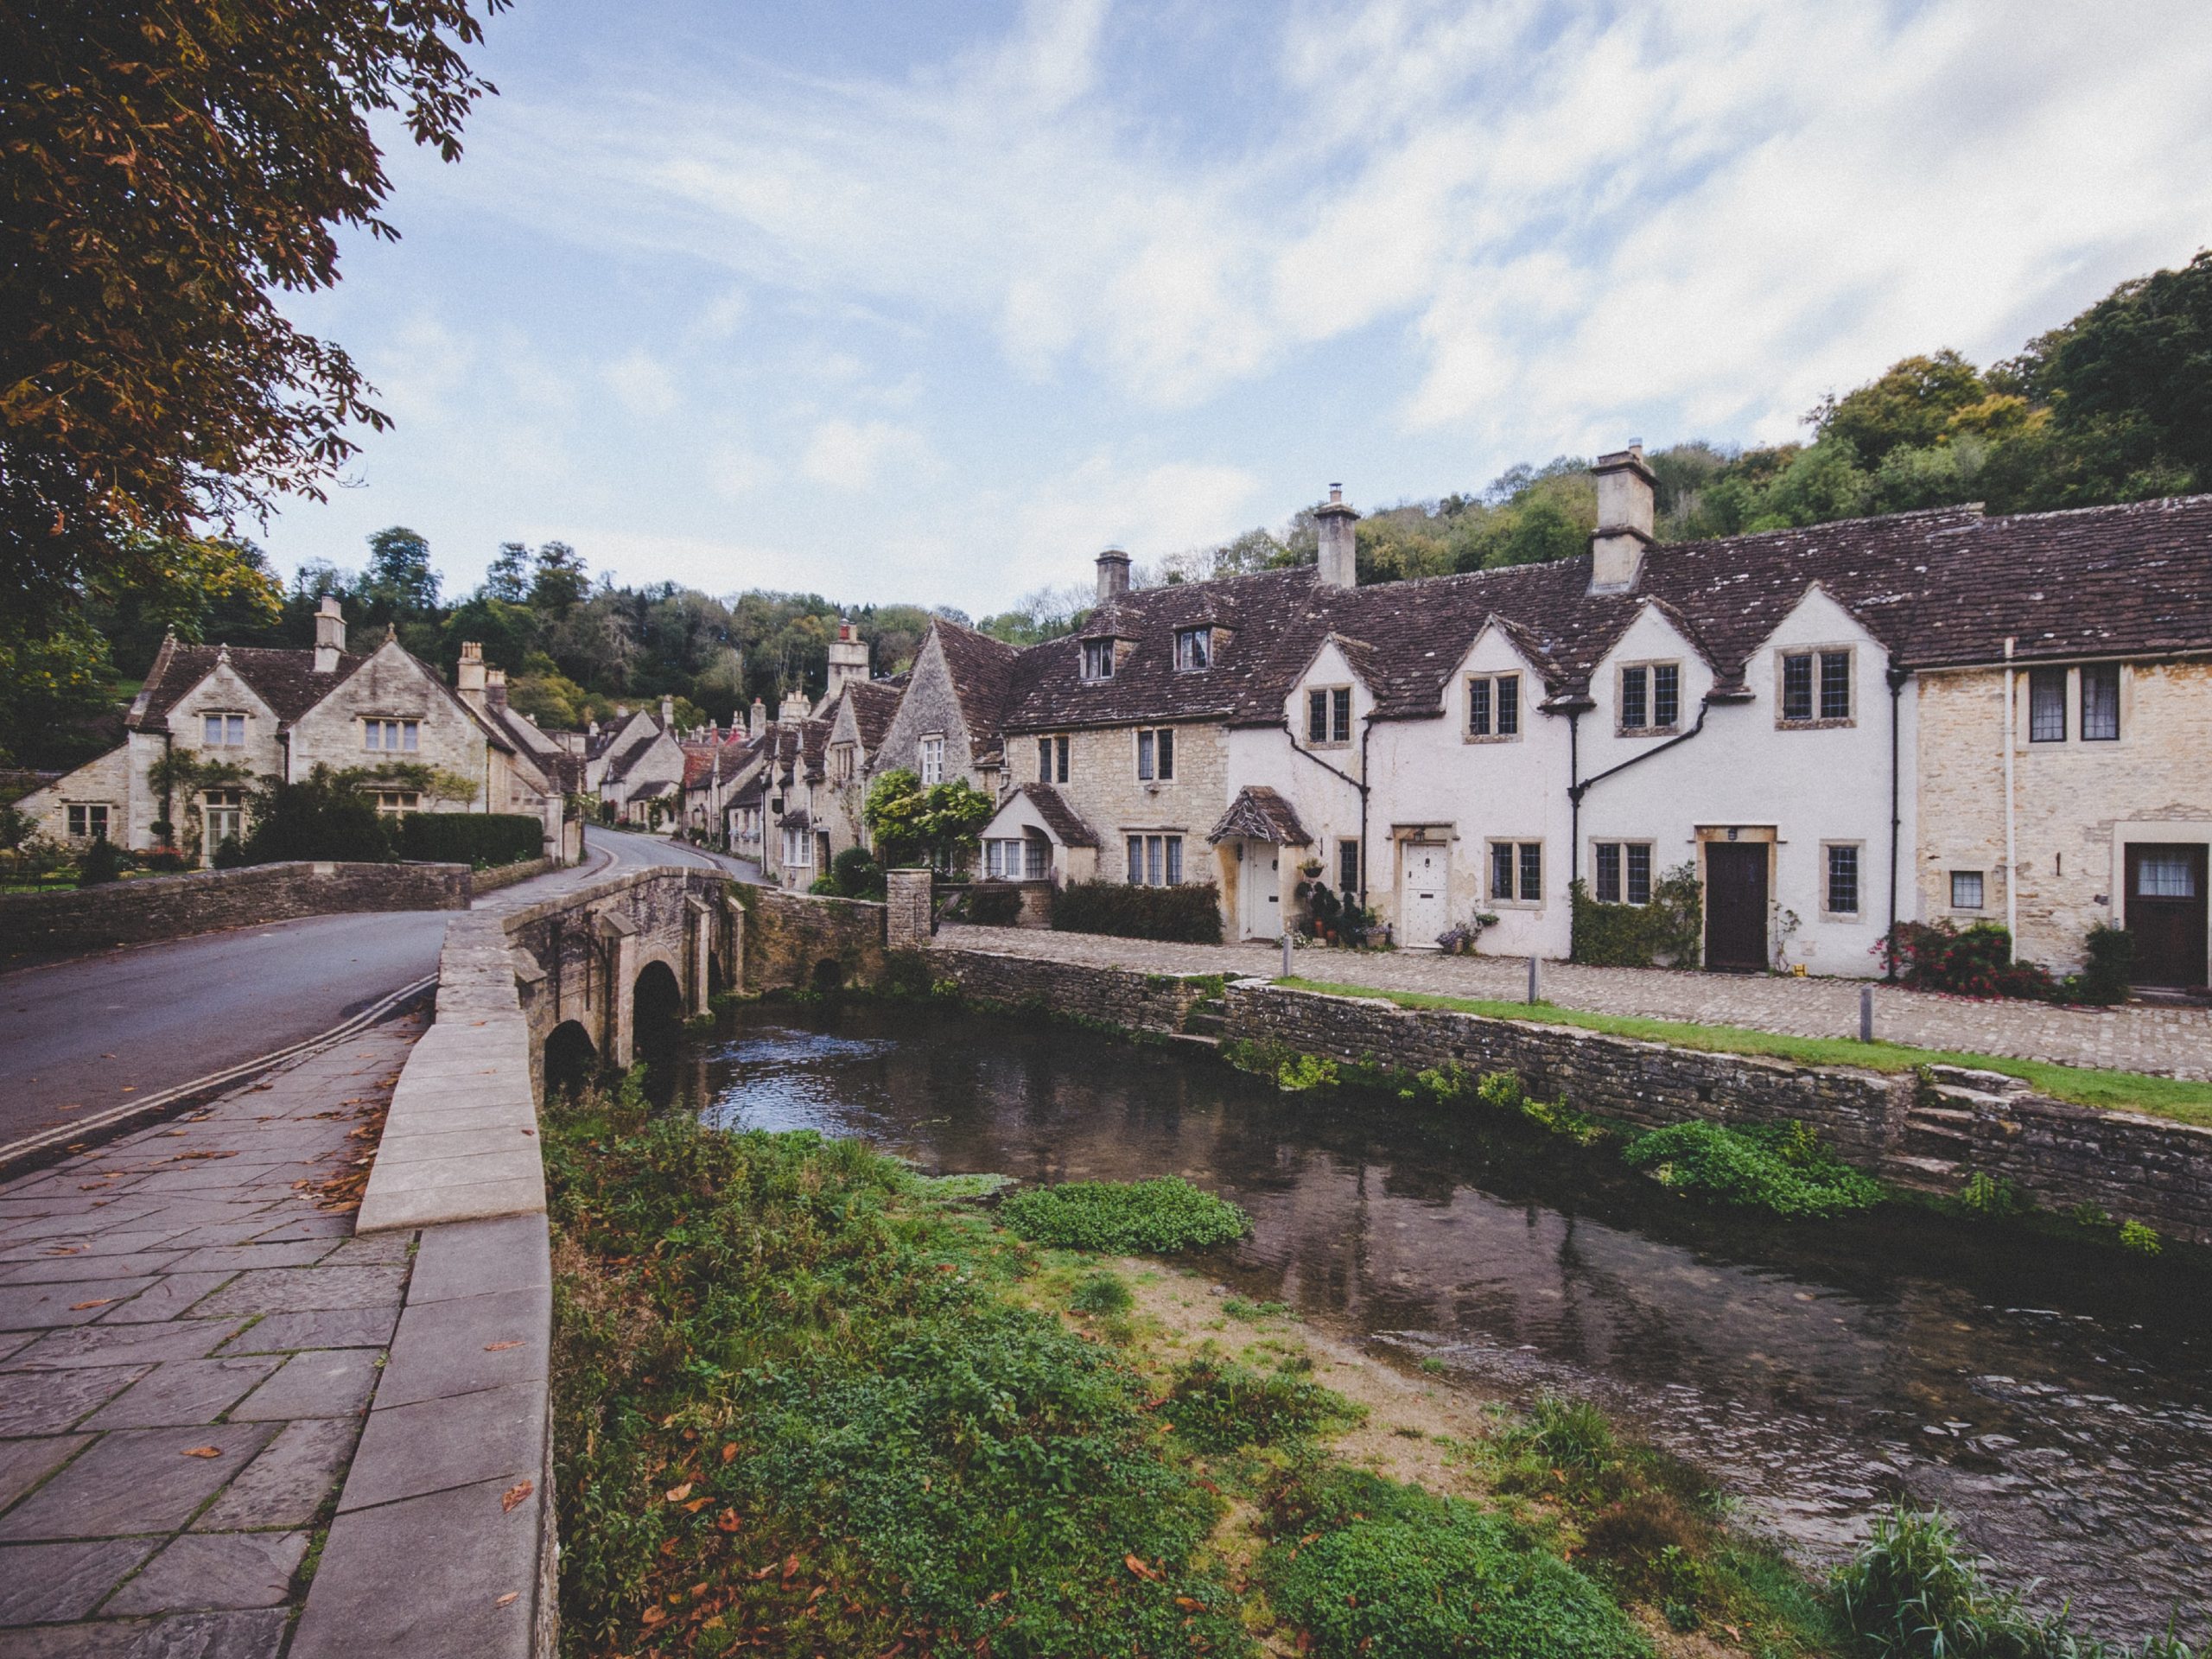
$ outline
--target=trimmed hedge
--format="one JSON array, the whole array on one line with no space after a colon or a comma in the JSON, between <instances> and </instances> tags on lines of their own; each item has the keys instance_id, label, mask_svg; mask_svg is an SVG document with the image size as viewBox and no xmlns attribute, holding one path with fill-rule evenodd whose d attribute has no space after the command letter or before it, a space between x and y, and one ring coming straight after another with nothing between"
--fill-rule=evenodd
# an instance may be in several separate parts
<instances>
[{"instance_id":1,"label":"trimmed hedge","mask_svg":"<svg viewBox=\"0 0 2212 1659\"><path fill-rule=\"evenodd\" d=\"M1219 944L1223 938L1217 888L1214 883L1193 883L1171 887L1146 887L1095 881L1063 887L1053 895L1050 924L1054 930L1172 942Z\"/></svg>"},{"instance_id":2,"label":"trimmed hedge","mask_svg":"<svg viewBox=\"0 0 2212 1659\"><path fill-rule=\"evenodd\" d=\"M479 868L489 868L539 858L543 853L543 824L532 815L412 812L398 819L397 846L400 856L406 861L466 863Z\"/></svg>"},{"instance_id":3,"label":"trimmed hedge","mask_svg":"<svg viewBox=\"0 0 2212 1659\"><path fill-rule=\"evenodd\" d=\"M995 880L979 882L969 891L964 906L964 918L976 925L988 926L1011 926L1018 924L1022 906L1021 891L1012 884Z\"/></svg>"}]
</instances>

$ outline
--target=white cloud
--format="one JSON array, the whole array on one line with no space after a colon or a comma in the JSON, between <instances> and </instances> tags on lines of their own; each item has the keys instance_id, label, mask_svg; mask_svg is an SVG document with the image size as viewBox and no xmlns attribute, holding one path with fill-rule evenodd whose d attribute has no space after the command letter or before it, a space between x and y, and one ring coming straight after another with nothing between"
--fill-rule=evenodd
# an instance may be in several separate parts
<instances>
[{"instance_id":1,"label":"white cloud","mask_svg":"<svg viewBox=\"0 0 2212 1659\"><path fill-rule=\"evenodd\" d=\"M922 467L931 460L929 448L919 434L910 429L880 420L856 421L836 417L817 425L800 458L799 473L810 480L839 491L864 492L872 489L887 469Z\"/></svg>"},{"instance_id":2,"label":"white cloud","mask_svg":"<svg viewBox=\"0 0 2212 1659\"><path fill-rule=\"evenodd\" d=\"M642 349L635 349L604 369L602 376L622 409L640 420L657 419L672 413L683 402L675 375L665 364Z\"/></svg>"},{"instance_id":3,"label":"white cloud","mask_svg":"<svg viewBox=\"0 0 2212 1659\"><path fill-rule=\"evenodd\" d=\"M726 442L713 446L707 457L707 473L709 485L716 494L725 499L736 499L753 493L776 480L776 472L766 458L740 442Z\"/></svg>"}]
</instances>

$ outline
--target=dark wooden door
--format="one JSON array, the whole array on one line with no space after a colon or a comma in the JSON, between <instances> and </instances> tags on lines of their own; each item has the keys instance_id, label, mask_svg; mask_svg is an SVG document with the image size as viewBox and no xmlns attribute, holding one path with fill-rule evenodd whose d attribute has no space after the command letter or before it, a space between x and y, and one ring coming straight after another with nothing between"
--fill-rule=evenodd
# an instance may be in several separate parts
<instances>
[{"instance_id":1,"label":"dark wooden door","mask_svg":"<svg viewBox=\"0 0 2212 1659\"><path fill-rule=\"evenodd\" d=\"M2207 848L2200 844L2130 844L2126 847L2126 925L2135 944L2133 977L2139 984L2195 987L2206 983L2208 936Z\"/></svg>"},{"instance_id":2,"label":"dark wooden door","mask_svg":"<svg viewBox=\"0 0 2212 1659\"><path fill-rule=\"evenodd\" d=\"M1764 971L1767 966L1769 845L1763 842L1710 842L1707 843L1706 965L1711 969L1740 971Z\"/></svg>"}]
</instances>

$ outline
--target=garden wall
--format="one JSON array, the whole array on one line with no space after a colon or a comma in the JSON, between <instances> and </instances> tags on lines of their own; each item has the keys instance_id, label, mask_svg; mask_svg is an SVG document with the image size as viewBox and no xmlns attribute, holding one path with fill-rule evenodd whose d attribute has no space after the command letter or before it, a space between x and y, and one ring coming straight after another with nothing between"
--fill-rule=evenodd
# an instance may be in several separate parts
<instances>
[{"instance_id":1,"label":"garden wall","mask_svg":"<svg viewBox=\"0 0 2212 1659\"><path fill-rule=\"evenodd\" d=\"M834 962L843 982L874 983L883 975L887 911L886 903L790 893L762 886L741 886L735 891L747 916L743 931L743 986L748 992L811 985L818 963Z\"/></svg>"},{"instance_id":2,"label":"garden wall","mask_svg":"<svg viewBox=\"0 0 2212 1659\"><path fill-rule=\"evenodd\" d=\"M1014 1011L1038 1009L1150 1033L1175 1033L1184 1031L1192 1006L1218 995L1218 981L1147 974L1033 957L943 947L932 950L929 958L935 974L957 980L966 1000L995 1009Z\"/></svg>"},{"instance_id":3,"label":"garden wall","mask_svg":"<svg viewBox=\"0 0 2212 1659\"><path fill-rule=\"evenodd\" d=\"M73 891L0 895L0 949L8 957L49 957L302 917L340 912L465 909L474 891L470 869L461 864L388 864L299 861L137 878Z\"/></svg>"}]
</instances>

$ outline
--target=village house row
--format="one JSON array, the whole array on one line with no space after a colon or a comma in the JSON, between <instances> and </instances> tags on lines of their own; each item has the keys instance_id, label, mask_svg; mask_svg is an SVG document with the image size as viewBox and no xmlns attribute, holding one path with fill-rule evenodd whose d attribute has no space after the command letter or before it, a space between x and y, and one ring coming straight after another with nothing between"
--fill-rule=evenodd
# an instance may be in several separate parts
<instances>
[{"instance_id":1,"label":"village house row","mask_svg":"<svg viewBox=\"0 0 2212 1659\"><path fill-rule=\"evenodd\" d=\"M327 602L313 653L165 645L129 716L125 746L25 800L54 835L149 846L157 818L196 848L236 827L237 795L218 788L179 803L152 785L156 761L178 747L292 778L313 766L426 760L480 785L467 800L388 792L391 809L533 811L558 835L563 792L593 792L632 823L677 819L802 889L865 836L861 802L872 778L903 767L929 784L964 779L996 801L974 873L1025 885L1034 918L1052 883L1214 884L1228 938L1272 940L1302 912L1299 887L1318 881L1376 909L1400 945L1418 949L1483 917L1482 951L1561 958L1571 951L1570 883L1606 903L1643 904L1668 873L1688 866L1703 889L1707 966L1871 975L1892 920L2003 921L2025 958L2071 968L2093 924L2129 926L2146 984L2208 982L2207 849L2212 846L2212 496L2010 518L1962 506L1685 544L1654 541L1654 478L1636 445L1596 463L1599 519L1589 554L1569 561L1363 587L1354 580L1354 512L1332 486L1315 566L1132 590L1127 553L1098 556L1096 607L1073 636L1022 649L939 620L905 673L879 681L853 628L841 626L818 702L795 691L734 730L679 739L664 702L587 733L544 733L506 707L503 678L466 648L452 689L395 642L348 656L342 620Z\"/></svg>"}]
</instances>

